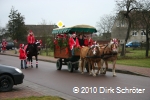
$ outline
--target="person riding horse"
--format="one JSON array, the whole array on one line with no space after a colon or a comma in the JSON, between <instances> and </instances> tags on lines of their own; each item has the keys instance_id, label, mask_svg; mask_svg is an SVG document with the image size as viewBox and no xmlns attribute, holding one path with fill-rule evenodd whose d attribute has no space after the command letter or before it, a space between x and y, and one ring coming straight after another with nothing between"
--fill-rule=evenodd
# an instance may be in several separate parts
<instances>
[{"instance_id":1,"label":"person riding horse","mask_svg":"<svg viewBox=\"0 0 150 100\"><path fill-rule=\"evenodd\" d=\"M33 67L32 64L32 56L35 56L36 62L36 67L38 67L38 53L39 55L38 50L38 46L39 42L38 44L36 40L35 42L35 38L33 33L30 29L28 36L27 37L27 43L28 43L26 51L29 63L29 65L31 60L31 67Z\"/></svg>"},{"instance_id":2,"label":"person riding horse","mask_svg":"<svg viewBox=\"0 0 150 100\"><path fill-rule=\"evenodd\" d=\"M27 40L28 46L33 45L35 42L35 38L33 33L32 30L30 30L28 36L27 35Z\"/></svg>"},{"instance_id":3,"label":"person riding horse","mask_svg":"<svg viewBox=\"0 0 150 100\"><path fill-rule=\"evenodd\" d=\"M35 46L37 46L34 44L38 42L34 40L36 39L35 38L33 33L32 30L30 30L28 36L27 37L27 41L28 45L27 46L27 50L26 50L28 54L29 51L29 49L32 45L35 49L35 52L39 52L38 51Z\"/></svg>"}]
</instances>

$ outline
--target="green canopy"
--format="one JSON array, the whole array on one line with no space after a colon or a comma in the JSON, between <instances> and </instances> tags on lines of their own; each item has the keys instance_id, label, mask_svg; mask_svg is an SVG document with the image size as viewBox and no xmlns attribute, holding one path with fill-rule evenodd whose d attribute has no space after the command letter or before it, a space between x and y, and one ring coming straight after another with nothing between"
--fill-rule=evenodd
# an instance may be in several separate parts
<instances>
[{"instance_id":1,"label":"green canopy","mask_svg":"<svg viewBox=\"0 0 150 100\"><path fill-rule=\"evenodd\" d=\"M57 28L53 29L52 34L60 34L64 33L77 32L82 33L80 32L89 33L93 33L97 32L96 28L92 26L86 25L76 25L71 27L67 27Z\"/></svg>"}]
</instances>

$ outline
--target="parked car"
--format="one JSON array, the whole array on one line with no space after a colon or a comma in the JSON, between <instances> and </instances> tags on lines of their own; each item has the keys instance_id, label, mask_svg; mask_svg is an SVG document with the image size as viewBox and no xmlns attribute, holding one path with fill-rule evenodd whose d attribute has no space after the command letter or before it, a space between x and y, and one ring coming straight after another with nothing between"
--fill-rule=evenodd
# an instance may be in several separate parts
<instances>
[{"instance_id":1,"label":"parked car","mask_svg":"<svg viewBox=\"0 0 150 100\"><path fill-rule=\"evenodd\" d=\"M13 42L7 42L7 44L6 49L9 50L10 49L14 49L14 47L15 47ZM0 49L2 49L2 43L0 43Z\"/></svg>"},{"instance_id":2,"label":"parked car","mask_svg":"<svg viewBox=\"0 0 150 100\"><path fill-rule=\"evenodd\" d=\"M132 41L130 43L129 41L126 45L126 47L140 47L141 45L141 43L140 42Z\"/></svg>"},{"instance_id":3,"label":"parked car","mask_svg":"<svg viewBox=\"0 0 150 100\"><path fill-rule=\"evenodd\" d=\"M7 42L6 50L7 48L7 50L12 49L14 49L14 43L12 42Z\"/></svg>"},{"instance_id":4,"label":"parked car","mask_svg":"<svg viewBox=\"0 0 150 100\"><path fill-rule=\"evenodd\" d=\"M5 92L12 90L13 86L19 84L23 83L24 75L21 70L17 68L12 66L2 65L0 63L0 91Z\"/></svg>"}]
</instances>

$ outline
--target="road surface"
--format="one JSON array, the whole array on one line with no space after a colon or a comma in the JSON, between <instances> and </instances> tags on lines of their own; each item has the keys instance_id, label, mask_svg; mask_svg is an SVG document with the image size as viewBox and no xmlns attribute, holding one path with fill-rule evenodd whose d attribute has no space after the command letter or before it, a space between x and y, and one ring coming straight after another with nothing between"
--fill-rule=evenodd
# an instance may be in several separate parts
<instances>
[{"instance_id":1,"label":"road surface","mask_svg":"<svg viewBox=\"0 0 150 100\"><path fill-rule=\"evenodd\" d=\"M69 99L74 100L121 100L150 100L150 78L146 77L130 75L125 74L117 73L117 77L113 77L111 72L107 72L106 75L100 75L95 77L91 76L90 77L87 73L83 74L82 74L78 71L71 73L67 71L67 66L63 66L61 71L57 71L55 63L46 62L42 61L39 61L39 67L38 69L34 68L23 69L23 74L24 72L25 77L24 81L29 85L33 84L33 87L38 89L39 88L43 87L43 92L49 92L46 90L50 90L54 93L59 96L65 96ZM2 64L14 66L20 68L20 62L18 57L8 56L4 55L0 55L0 64ZM33 64L35 67L35 62L34 60Z\"/></svg>"}]
</instances>

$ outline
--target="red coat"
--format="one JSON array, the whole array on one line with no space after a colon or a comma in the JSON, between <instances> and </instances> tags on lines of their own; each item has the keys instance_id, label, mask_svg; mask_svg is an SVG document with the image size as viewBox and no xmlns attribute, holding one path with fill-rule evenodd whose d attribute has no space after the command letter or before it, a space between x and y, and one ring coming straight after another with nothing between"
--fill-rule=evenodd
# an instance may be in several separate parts
<instances>
[{"instance_id":1,"label":"red coat","mask_svg":"<svg viewBox=\"0 0 150 100\"><path fill-rule=\"evenodd\" d=\"M79 42L77 37L75 41L74 40L71 36L69 39L69 46L71 51L74 47L80 47Z\"/></svg>"},{"instance_id":2,"label":"red coat","mask_svg":"<svg viewBox=\"0 0 150 100\"><path fill-rule=\"evenodd\" d=\"M93 45L93 41L90 37L90 39L88 39L88 46L92 46Z\"/></svg>"},{"instance_id":3,"label":"red coat","mask_svg":"<svg viewBox=\"0 0 150 100\"><path fill-rule=\"evenodd\" d=\"M88 46L88 39L84 39L84 45L87 46Z\"/></svg>"},{"instance_id":4,"label":"red coat","mask_svg":"<svg viewBox=\"0 0 150 100\"><path fill-rule=\"evenodd\" d=\"M20 60L26 60L26 53L24 49L22 48L20 48L19 51L20 54L19 57Z\"/></svg>"},{"instance_id":5,"label":"red coat","mask_svg":"<svg viewBox=\"0 0 150 100\"><path fill-rule=\"evenodd\" d=\"M7 42L5 41L3 41L2 44L3 47L6 47L7 46Z\"/></svg>"},{"instance_id":6,"label":"red coat","mask_svg":"<svg viewBox=\"0 0 150 100\"><path fill-rule=\"evenodd\" d=\"M84 45L87 46L92 46L93 42L94 41L90 38L91 39L84 39Z\"/></svg>"},{"instance_id":7,"label":"red coat","mask_svg":"<svg viewBox=\"0 0 150 100\"><path fill-rule=\"evenodd\" d=\"M32 35L28 35L27 40L27 42L31 44L35 43L35 37Z\"/></svg>"}]
</instances>

